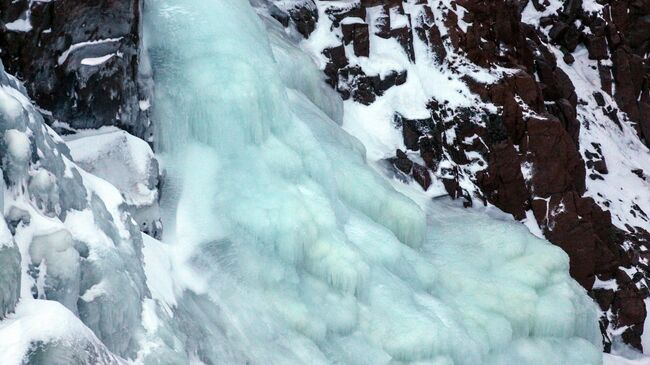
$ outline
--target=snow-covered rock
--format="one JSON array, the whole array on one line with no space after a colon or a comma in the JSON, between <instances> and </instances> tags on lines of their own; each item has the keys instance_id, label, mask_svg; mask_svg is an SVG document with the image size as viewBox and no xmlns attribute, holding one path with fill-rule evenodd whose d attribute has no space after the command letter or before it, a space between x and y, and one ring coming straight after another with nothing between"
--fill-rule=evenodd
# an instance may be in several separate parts
<instances>
[{"instance_id":1,"label":"snow-covered rock","mask_svg":"<svg viewBox=\"0 0 650 365\"><path fill-rule=\"evenodd\" d=\"M25 89L0 68L0 134L4 137L0 145L3 176L3 219L0 225L0 259L2 263L2 275L0 279L2 313L12 312L18 298L18 309L0 324L1 353L15 359L36 357L40 363L66 363L63 359L74 359L83 363L96 359L112 364L117 356L133 356L138 349L138 334L141 330L142 299L147 295L141 254L142 239L137 224L124 208L125 203L119 191L107 182L84 171L75 164L64 141L48 126L26 95ZM13 334L23 326L31 329L25 333ZM9 364L15 360L0 361Z\"/></svg>"},{"instance_id":2,"label":"snow-covered rock","mask_svg":"<svg viewBox=\"0 0 650 365\"><path fill-rule=\"evenodd\" d=\"M152 129L146 105L151 98L150 87L145 71L146 55L141 54L140 32L142 0L130 1L84 1L68 0L46 1L18 0L0 0L0 56L8 72L18 77L23 81L30 96L40 108L48 111L43 116L59 131L94 128L107 125L118 126L141 138L151 141Z\"/></svg>"},{"instance_id":3,"label":"snow-covered rock","mask_svg":"<svg viewBox=\"0 0 650 365\"><path fill-rule=\"evenodd\" d=\"M122 130L112 127L103 127L96 130L81 130L74 134L63 137L70 150L71 155L77 164L86 171L107 181L120 190L127 205L142 231L155 237L160 237L162 233L162 228L158 203L159 197L158 189L160 172L158 162L150 146L144 141Z\"/></svg>"}]
</instances>

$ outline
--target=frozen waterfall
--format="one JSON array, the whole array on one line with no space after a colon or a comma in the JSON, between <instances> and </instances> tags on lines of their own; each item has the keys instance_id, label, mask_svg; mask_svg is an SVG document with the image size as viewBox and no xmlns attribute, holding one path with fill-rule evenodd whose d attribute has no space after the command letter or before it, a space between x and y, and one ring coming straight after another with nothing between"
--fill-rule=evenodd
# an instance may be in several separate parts
<instances>
[{"instance_id":1,"label":"frozen waterfall","mask_svg":"<svg viewBox=\"0 0 650 365\"><path fill-rule=\"evenodd\" d=\"M341 102L326 86L317 67L272 20L264 20L246 0L147 0L145 31L156 88L154 110L159 146L168 175L165 206L167 231L164 244L145 242L145 256L169 254L163 260L172 272L167 278L149 264L148 283L159 281L151 291L164 310L145 304L144 318L148 336L158 338L169 350L166 355L152 348L144 359L181 363L191 361L208 364L516 364L601 364L600 337L594 304L568 274L568 257L558 248L531 235L520 223L434 202L409 187L387 179L366 163L363 145L340 128Z\"/></svg>"}]
</instances>

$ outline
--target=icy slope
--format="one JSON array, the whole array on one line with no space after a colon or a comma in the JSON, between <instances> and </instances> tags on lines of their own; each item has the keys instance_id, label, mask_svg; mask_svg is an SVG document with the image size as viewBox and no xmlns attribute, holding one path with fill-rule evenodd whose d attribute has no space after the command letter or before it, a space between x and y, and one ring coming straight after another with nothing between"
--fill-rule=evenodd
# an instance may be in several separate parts
<instances>
[{"instance_id":1,"label":"icy slope","mask_svg":"<svg viewBox=\"0 0 650 365\"><path fill-rule=\"evenodd\" d=\"M394 182L412 197L404 196L366 164L364 147L330 118L340 115L337 97L320 87L317 69L291 45L276 24L265 27L246 0L179 1L157 0L148 3L147 30L156 84L155 118L158 122L157 140L170 174L167 193L169 257L174 271L173 288L159 288L173 315L168 325L147 327L152 335L189 327L184 349L205 363L314 364L372 364L414 362L444 364L601 364L596 309L586 294L568 275L568 259L561 250L531 235L515 223L429 201L425 195Z\"/></svg>"},{"instance_id":2,"label":"icy slope","mask_svg":"<svg viewBox=\"0 0 650 365\"><path fill-rule=\"evenodd\" d=\"M119 356L134 357L140 346L142 300L147 294L140 250L142 241L137 225L123 208L124 202L119 191L107 182L87 173L75 165L63 140L44 124L42 116L31 103L18 81L6 74L0 63L0 155L2 159L2 210L4 219L0 220L0 320L0 364L27 364L118 363Z\"/></svg>"}]
</instances>

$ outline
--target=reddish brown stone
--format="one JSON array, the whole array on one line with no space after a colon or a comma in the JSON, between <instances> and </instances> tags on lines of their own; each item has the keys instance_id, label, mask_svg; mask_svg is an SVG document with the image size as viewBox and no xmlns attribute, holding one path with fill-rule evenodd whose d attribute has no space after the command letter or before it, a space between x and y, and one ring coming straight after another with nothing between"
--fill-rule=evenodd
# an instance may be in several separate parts
<instances>
[{"instance_id":1,"label":"reddish brown stone","mask_svg":"<svg viewBox=\"0 0 650 365\"><path fill-rule=\"evenodd\" d=\"M343 24L341 27L343 35L343 39L345 44L352 42L355 55L359 57L368 57L369 53L369 38L368 25L364 23L353 23L349 24Z\"/></svg>"},{"instance_id":2,"label":"reddish brown stone","mask_svg":"<svg viewBox=\"0 0 650 365\"><path fill-rule=\"evenodd\" d=\"M493 145L490 154L487 171L481 172L477 175L477 182L482 189L487 199L498 207L506 212L511 213L517 219L522 219L526 216L525 212L529 195L521 171L521 161L512 144L507 142Z\"/></svg>"},{"instance_id":3,"label":"reddish brown stone","mask_svg":"<svg viewBox=\"0 0 650 365\"><path fill-rule=\"evenodd\" d=\"M576 191L581 194L585 189L584 179L586 174L583 163L573 141L558 120L550 117L546 119L528 118L527 124L528 137L525 142L523 148L528 151L530 160L537 170L545 172L533 174L533 193L538 196L546 196L567 191Z\"/></svg>"}]
</instances>

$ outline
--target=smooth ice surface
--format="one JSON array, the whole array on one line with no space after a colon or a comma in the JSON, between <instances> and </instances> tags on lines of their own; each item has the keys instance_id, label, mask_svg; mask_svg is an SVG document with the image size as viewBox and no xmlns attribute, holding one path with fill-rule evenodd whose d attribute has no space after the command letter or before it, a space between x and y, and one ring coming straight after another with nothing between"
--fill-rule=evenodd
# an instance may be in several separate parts
<instances>
[{"instance_id":1,"label":"smooth ice surface","mask_svg":"<svg viewBox=\"0 0 650 365\"><path fill-rule=\"evenodd\" d=\"M568 259L561 250L529 234L524 227L502 217L490 218L480 214L433 202L395 181L402 194L366 164L364 145L344 132L332 118L339 118L340 102L337 97L316 87L322 81L310 58L290 56L299 52L270 19L263 22L246 0L155 0L147 2L145 35L150 48L157 97L153 105L160 150L164 152L169 175L166 191L168 248L156 251L145 249L148 280L166 266L174 270L174 285L155 287L154 296L174 313L144 307L147 335L162 338L181 329L187 336L181 345L174 339L163 340L166 346L209 364L332 364L392 364L417 362L424 364L601 364L596 309L584 291L568 276Z\"/></svg>"}]
</instances>

